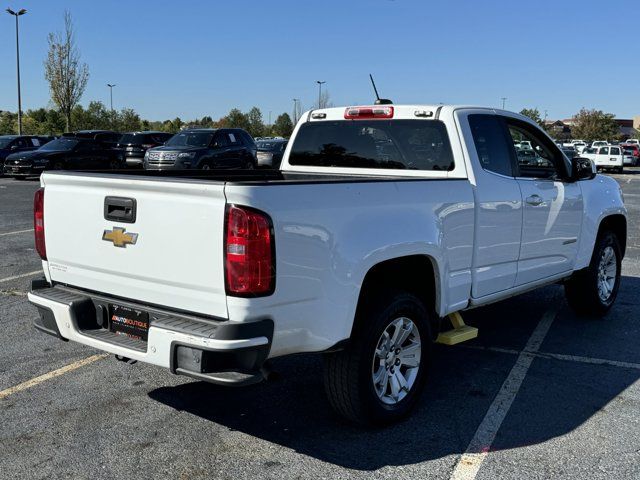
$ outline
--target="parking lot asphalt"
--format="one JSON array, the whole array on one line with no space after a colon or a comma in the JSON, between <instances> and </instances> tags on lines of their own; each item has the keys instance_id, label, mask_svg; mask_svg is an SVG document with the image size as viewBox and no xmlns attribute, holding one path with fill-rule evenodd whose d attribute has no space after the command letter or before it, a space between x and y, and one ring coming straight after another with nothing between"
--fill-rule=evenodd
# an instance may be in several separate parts
<instances>
[{"instance_id":1,"label":"parking lot asphalt","mask_svg":"<svg viewBox=\"0 0 640 480\"><path fill-rule=\"evenodd\" d=\"M142 364L127 365L88 347L61 341L35 331L31 323L37 311L25 300L30 281L40 275L41 264L34 250L31 212L33 194L39 182L0 178L0 453L0 478L337 478L532 479L565 478L640 479L640 296L640 169L628 169L626 174L614 175L623 188L629 215L628 245L618 302L604 320L586 320L575 316L566 305L561 286L551 286L465 313L465 321L480 328L478 339L455 347L437 346L430 379L417 411L405 422L383 429L363 429L347 424L331 411L323 395L320 356L302 355L275 360L274 367L281 379L245 388L224 388L169 374L166 370Z\"/></svg>"}]
</instances>

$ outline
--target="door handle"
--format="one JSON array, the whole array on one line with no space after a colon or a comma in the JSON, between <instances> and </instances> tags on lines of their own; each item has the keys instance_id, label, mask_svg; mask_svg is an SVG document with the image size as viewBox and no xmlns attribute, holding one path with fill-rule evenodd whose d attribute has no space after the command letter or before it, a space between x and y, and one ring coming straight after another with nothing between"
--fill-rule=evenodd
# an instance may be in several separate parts
<instances>
[{"instance_id":1,"label":"door handle","mask_svg":"<svg viewBox=\"0 0 640 480\"><path fill-rule=\"evenodd\" d=\"M533 206L537 206L541 205L544 201L539 195L535 194L526 198L526 203Z\"/></svg>"}]
</instances>

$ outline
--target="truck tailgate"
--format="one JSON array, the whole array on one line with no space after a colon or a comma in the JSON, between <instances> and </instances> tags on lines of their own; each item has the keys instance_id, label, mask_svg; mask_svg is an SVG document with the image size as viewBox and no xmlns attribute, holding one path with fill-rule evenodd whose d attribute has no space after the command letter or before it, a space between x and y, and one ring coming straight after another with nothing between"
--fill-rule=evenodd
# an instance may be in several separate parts
<instances>
[{"instance_id":1,"label":"truck tailgate","mask_svg":"<svg viewBox=\"0 0 640 480\"><path fill-rule=\"evenodd\" d=\"M112 175L46 174L41 177L44 187L45 237L50 276L53 281L116 296L166 307L223 318L227 317L223 262L223 230L225 210L224 183L156 179L145 179ZM136 200L136 217L133 224L105 219L105 197L119 197ZM135 242L122 246L116 246L120 239L108 234L115 229L125 229L125 234L136 234Z\"/></svg>"}]
</instances>

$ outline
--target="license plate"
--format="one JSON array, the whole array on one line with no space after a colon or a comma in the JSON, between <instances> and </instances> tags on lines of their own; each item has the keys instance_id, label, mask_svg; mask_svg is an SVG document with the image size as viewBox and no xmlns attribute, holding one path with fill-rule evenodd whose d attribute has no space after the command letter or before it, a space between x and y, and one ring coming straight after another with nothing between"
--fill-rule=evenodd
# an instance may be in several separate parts
<instances>
[{"instance_id":1,"label":"license plate","mask_svg":"<svg viewBox=\"0 0 640 480\"><path fill-rule=\"evenodd\" d=\"M140 310L114 304L109 305L110 330L114 333L146 341L148 337L149 323L149 313Z\"/></svg>"},{"instance_id":2,"label":"license plate","mask_svg":"<svg viewBox=\"0 0 640 480\"><path fill-rule=\"evenodd\" d=\"M15 168L12 168L12 171L15 173L19 172L21 170L17 167L13 167Z\"/></svg>"}]
</instances>

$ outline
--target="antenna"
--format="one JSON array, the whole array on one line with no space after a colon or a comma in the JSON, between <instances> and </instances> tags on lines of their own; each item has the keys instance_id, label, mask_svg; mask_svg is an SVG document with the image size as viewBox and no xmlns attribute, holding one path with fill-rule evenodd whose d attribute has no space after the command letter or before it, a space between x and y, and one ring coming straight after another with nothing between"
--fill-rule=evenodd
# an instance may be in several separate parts
<instances>
[{"instance_id":1,"label":"antenna","mask_svg":"<svg viewBox=\"0 0 640 480\"><path fill-rule=\"evenodd\" d=\"M390 104L394 103L391 100L387 99L381 99L379 96L372 74L369 74L370 79L376 96L376 99L374 103L377 105Z\"/></svg>"}]
</instances>

